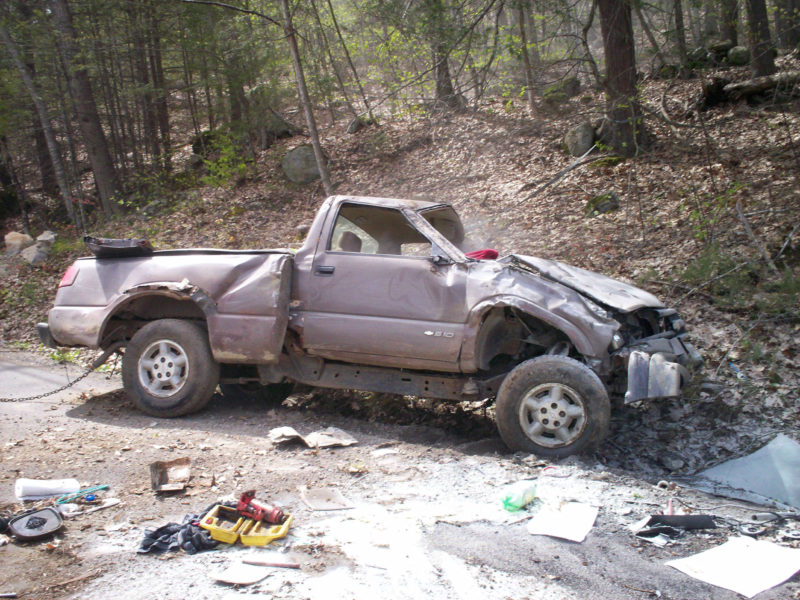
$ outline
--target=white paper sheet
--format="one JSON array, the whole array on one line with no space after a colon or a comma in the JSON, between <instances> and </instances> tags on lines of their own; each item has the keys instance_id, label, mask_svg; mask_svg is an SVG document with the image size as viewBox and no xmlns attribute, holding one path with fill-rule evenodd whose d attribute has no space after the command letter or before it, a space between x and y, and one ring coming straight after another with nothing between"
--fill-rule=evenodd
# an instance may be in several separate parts
<instances>
[{"instance_id":1,"label":"white paper sheet","mask_svg":"<svg viewBox=\"0 0 800 600\"><path fill-rule=\"evenodd\" d=\"M562 502L553 504L547 504L542 507L529 522L527 528L530 533L536 535L547 535L581 543L593 526L598 513L598 508L587 504L576 502Z\"/></svg>"},{"instance_id":2,"label":"white paper sheet","mask_svg":"<svg viewBox=\"0 0 800 600\"><path fill-rule=\"evenodd\" d=\"M800 570L800 549L787 548L767 541L761 541L746 537L736 537L715 548L688 557L667 562L667 564L695 578L716 586L732 590L749 598L784 582Z\"/></svg>"}]
</instances>

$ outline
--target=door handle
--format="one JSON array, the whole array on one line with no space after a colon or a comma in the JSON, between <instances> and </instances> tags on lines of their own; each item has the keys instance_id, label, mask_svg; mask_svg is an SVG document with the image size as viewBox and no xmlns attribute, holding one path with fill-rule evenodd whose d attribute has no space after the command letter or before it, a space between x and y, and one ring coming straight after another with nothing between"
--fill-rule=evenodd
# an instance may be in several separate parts
<instances>
[{"instance_id":1,"label":"door handle","mask_svg":"<svg viewBox=\"0 0 800 600\"><path fill-rule=\"evenodd\" d=\"M333 275L335 270L334 266L320 265L316 267L315 273L318 275Z\"/></svg>"}]
</instances>

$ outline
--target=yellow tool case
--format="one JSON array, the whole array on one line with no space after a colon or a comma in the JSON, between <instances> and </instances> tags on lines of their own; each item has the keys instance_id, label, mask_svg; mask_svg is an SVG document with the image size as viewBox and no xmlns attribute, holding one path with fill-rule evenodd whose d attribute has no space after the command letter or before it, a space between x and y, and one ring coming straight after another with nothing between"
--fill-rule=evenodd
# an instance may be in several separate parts
<instances>
[{"instance_id":1,"label":"yellow tool case","mask_svg":"<svg viewBox=\"0 0 800 600\"><path fill-rule=\"evenodd\" d=\"M232 508L221 505L216 505L204 516L200 522L200 527L209 531L212 538L216 540L230 544L234 544L238 539L246 521L252 521L240 516L235 508Z\"/></svg>"},{"instance_id":2,"label":"yellow tool case","mask_svg":"<svg viewBox=\"0 0 800 600\"><path fill-rule=\"evenodd\" d=\"M248 519L249 523L245 525L240 535L240 539L242 544L250 546L265 546L277 539L284 538L287 534L293 520L293 515L286 515L286 520L281 524L276 525Z\"/></svg>"},{"instance_id":3,"label":"yellow tool case","mask_svg":"<svg viewBox=\"0 0 800 600\"><path fill-rule=\"evenodd\" d=\"M235 544L237 540L241 540L242 544L250 546L266 546L274 540L286 537L293 520L293 515L287 514L284 523L275 525L243 517L235 509L222 505L216 505L200 520L200 527L209 531L212 538L218 541L230 544Z\"/></svg>"}]
</instances>

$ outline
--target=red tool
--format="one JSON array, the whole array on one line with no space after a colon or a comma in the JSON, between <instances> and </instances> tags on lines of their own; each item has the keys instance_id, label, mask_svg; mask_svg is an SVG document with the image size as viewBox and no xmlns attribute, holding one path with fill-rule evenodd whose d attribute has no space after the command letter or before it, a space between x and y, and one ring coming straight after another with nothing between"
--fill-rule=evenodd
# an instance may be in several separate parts
<instances>
[{"instance_id":1,"label":"red tool","mask_svg":"<svg viewBox=\"0 0 800 600\"><path fill-rule=\"evenodd\" d=\"M263 521L275 524L282 524L286 519L284 512L280 508L269 505L255 499L255 490L251 490L243 493L238 501L236 509L240 515L251 518L257 521Z\"/></svg>"}]
</instances>

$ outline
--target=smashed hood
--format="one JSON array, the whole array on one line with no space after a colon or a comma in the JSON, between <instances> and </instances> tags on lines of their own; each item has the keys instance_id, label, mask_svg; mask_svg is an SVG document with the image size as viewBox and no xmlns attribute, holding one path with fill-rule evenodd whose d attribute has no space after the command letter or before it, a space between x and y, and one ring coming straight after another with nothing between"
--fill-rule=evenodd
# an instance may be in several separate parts
<instances>
[{"instance_id":1,"label":"smashed hood","mask_svg":"<svg viewBox=\"0 0 800 600\"><path fill-rule=\"evenodd\" d=\"M522 255L511 255L511 258L545 278L557 282L578 292L597 302L627 313L645 307L661 308L665 306L654 295L634 286L609 277L557 261Z\"/></svg>"}]
</instances>

